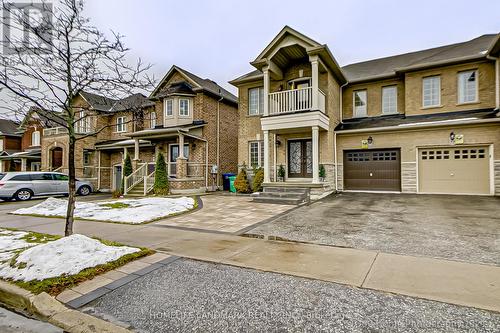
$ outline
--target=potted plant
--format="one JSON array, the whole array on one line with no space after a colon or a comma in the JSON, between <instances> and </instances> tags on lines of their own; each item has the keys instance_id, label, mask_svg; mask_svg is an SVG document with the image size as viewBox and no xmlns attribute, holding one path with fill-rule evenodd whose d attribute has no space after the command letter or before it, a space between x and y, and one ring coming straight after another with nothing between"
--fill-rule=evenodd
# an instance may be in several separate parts
<instances>
[{"instance_id":1,"label":"potted plant","mask_svg":"<svg viewBox=\"0 0 500 333\"><path fill-rule=\"evenodd\" d=\"M324 182L326 177L326 172L325 168L323 164L320 164L319 169L319 178L320 182Z\"/></svg>"},{"instance_id":2,"label":"potted plant","mask_svg":"<svg viewBox=\"0 0 500 333\"><path fill-rule=\"evenodd\" d=\"M283 182L285 177L285 169L283 165L281 163L278 169L277 176L278 183L279 182Z\"/></svg>"}]
</instances>

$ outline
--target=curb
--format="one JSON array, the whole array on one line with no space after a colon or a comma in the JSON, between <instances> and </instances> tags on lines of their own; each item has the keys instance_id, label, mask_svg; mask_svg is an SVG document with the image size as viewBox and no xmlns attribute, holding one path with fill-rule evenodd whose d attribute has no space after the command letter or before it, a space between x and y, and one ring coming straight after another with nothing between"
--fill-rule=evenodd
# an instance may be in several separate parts
<instances>
[{"instance_id":1,"label":"curb","mask_svg":"<svg viewBox=\"0 0 500 333\"><path fill-rule=\"evenodd\" d=\"M21 312L28 313L38 319L52 324L63 329L66 332L72 333L91 332L116 333L121 333L132 332L124 328L95 317L68 308L47 293L43 292L37 295L19 287L4 281L0 281L0 302L11 308Z\"/></svg>"}]
</instances>

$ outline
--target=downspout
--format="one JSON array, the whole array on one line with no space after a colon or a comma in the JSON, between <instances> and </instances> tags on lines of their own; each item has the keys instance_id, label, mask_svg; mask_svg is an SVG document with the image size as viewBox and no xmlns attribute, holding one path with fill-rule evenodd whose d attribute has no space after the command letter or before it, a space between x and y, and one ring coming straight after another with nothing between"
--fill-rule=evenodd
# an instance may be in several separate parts
<instances>
[{"instance_id":1,"label":"downspout","mask_svg":"<svg viewBox=\"0 0 500 333\"><path fill-rule=\"evenodd\" d=\"M98 150L98 164L97 171L98 169L97 176L98 180L97 181L97 191L99 191L101 187L101 150Z\"/></svg>"},{"instance_id":2,"label":"downspout","mask_svg":"<svg viewBox=\"0 0 500 333\"><path fill-rule=\"evenodd\" d=\"M495 96L495 100L496 110L500 110L500 57L495 57L488 55L485 57L490 60L494 60L495 62L495 89L496 87Z\"/></svg>"},{"instance_id":3,"label":"downspout","mask_svg":"<svg viewBox=\"0 0 500 333\"><path fill-rule=\"evenodd\" d=\"M217 179L216 183L218 189L219 186L219 181L220 177L219 176L221 168L220 163L220 103L223 99L222 94L221 96L221 91L219 88L219 92L220 98L217 102L217 136L216 140L217 142L216 147L217 165L218 169Z\"/></svg>"},{"instance_id":4,"label":"downspout","mask_svg":"<svg viewBox=\"0 0 500 333\"><path fill-rule=\"evenodd\" d=\"M338 191L338 167L337 146L337 134L334 130L334 152L335 172L335 190ZM349 83L347 82L345 83L339 87L339 107L340 123L342 123L343 117L343 87L344 87Z\"/></svg>"}]
</instances>

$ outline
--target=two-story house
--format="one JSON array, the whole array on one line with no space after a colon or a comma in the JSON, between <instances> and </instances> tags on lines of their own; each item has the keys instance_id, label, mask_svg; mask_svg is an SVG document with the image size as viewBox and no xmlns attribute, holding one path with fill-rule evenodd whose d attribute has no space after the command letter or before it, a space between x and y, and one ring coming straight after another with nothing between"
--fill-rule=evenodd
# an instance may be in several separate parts
<instances>
[{"instance_id":1,"label":"two-story house","mask_svg":"<svg viewBox=\"0 0 500 333\"><path fill-rule=\"evenodd\" d=\"M12 158L21 151L21 145L22 135L18 131L19 124L13 120L7 119L0 119L0 172L11 171L17 171L21 170L21 164L19 159Z\"/></svg>"},{"instance_id":2,"label":"two-story house","mask_svg":"<svg viewBox=\"0 0 500 333\"><path fill-rule=\"evenodd\" d=\"M390 191L415 193L500 194L500 151L493 148L500 140L499 93L499 35L485 35L467 42L339 67L329 48L286 26L251 64L257 69L230 82L238 87L240 96L239 165L264 167L265 186L299 186L319 190L335 189L339 190ZM280 164L285 170L285 183L276 183ZM325 179L320 179L320 170L325 168Z\"/></svg>"}]
</instances>

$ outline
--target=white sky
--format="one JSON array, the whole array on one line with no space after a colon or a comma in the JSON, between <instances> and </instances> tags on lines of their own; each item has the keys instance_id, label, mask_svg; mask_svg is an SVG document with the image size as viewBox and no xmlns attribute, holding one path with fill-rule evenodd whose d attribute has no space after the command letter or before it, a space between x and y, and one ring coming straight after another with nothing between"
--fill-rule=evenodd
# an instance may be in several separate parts
<instances>
[{"instance_id":1,"label":"white sky","mask_svg":"<svg viewBox=\"0 0 500 333\"><path fill-rule=\"evenodd\" d=\"M87 0L86 12L92 23L105 32L111 29L126 36L125 43L131 49L130 58L141 57L145 62L154 63L153 72L159 80L174 63L202 77L212 79L234 93L236 89L226 82L253 69L249 64L282 28L286 24L321 43L327 43L340 65L468 40L483 34L500 32L500 0L452 0L448 1L432 0L385 0L303 1L289 0L285 1L259 0L250 1L216 0L207 1L195 0L186 1L178 0Z\"/></svg>"}]
</instances>

